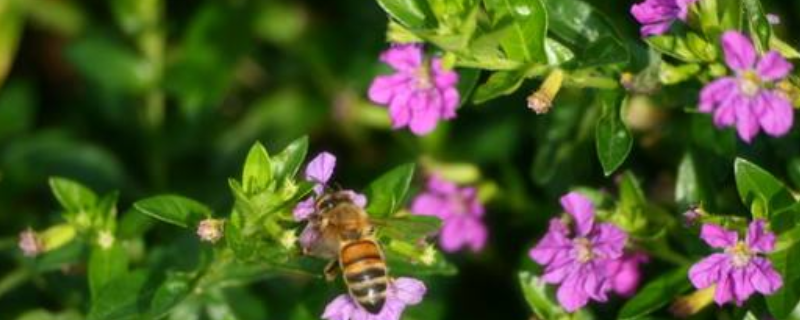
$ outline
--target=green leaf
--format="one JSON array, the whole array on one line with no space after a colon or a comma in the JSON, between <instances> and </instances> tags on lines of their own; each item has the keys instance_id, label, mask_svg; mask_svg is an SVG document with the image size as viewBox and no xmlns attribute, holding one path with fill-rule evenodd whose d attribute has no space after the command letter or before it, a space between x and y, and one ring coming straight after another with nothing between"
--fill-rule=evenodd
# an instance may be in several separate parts
<instances>
[{"instance_id":1,"label":"green leaf","mask_svg":"<svg viewBox=\"0 0 800 320\"><path fill-rule=\"evenodd\" d=\"M602 114L597 123L596 133L595 131L597 153L605 175L609 176L624 162L632 148L633 139L631 134L620 117L620 94L613 92L607 92L598 94L597 101L601 106L602 110ZM626 103L628 99L625 99L622 103Z\"/></svg>"},{"instance_id":2,"label":"green leaf","mask_svg":"<svg viewBox=\"0 0 800 320\"><path fill-rule=\"evenodd\" d=\"M553 65L561 65L566 63L572 60L575 56L574 52L567 47L556 40L548 37L545 41L545 51L547 58L548 64Z\"/></svg>"},{"instance_id":3,"label":"green leaf","mask_svg":"<svg viewBox=\"0 0 800 320\"><path fill-rule=\"evenodd\" d=\"M795 201L791 194L785 187L782 182L776 179L773 175L754 164L742 158L737 158L734 165L737 190L743 203L750 209L754 219L758 218L769 219L771 227L777 234L793 228L796 224L798 214L793 207Z\"/></svg>"},{"instance_id":4,"label":"green leaf","mask_svg":"<svg viewBox=\"0 0 800 320\"><path fill-rule=\"evenodd\" d=\"M396 239L412 243L416 243L420 240L433 235L439 231L442 225L442 220L436 217L411 215L401 217L385 218L377 221L380 226L379 232L393 239Z\"/></svg>"},{"instance_id":5,"label":"green leaf","mask_svg":"<svg viewBox=\"0 0 800 320\"><path fill-rule=\"evenodd\" d=\"M152 319L158 319L164 316L189 296L194 288L194 277L186 273L174 272L176 273L168 273L167 277L155 292L152 300L150 304L150 309L149 314Z\"/></svg>"},{"instance_id":6,"label":"green leaf","mask_svg":"<svg viewBox=\"0 0 800 320\"><path fill-rule=\"evenodd\" d=\"M549 20L548 29L565 43L576 54L576 67L587 67L629 62L630 52L607 17L586 2L579 0L544 0L547 9Z\"/></svg>"},{"instance_id":7,"label":"green leaf","mask_svg":"<svg viewBox=\"0 0 800 320\"><path fill-rule=\"evenodd\" d=\"M20 6L21 1L4 1L0 3L0 87L1 87L11 67L14 58L16 54L17 49L23 29L25 18Z\"/></svg>"},{"instance_id":8,"label":"green leaf","mask_svg":"<svg viewBox=\"0 0 800 320\"><path fill-rule=\"evenodd\" d=\"M511 19L509 32L501 40L501 44L508 58L525 62L547 63L547 57L545 51L545 44L547 29L547 12L541 0L483 0L485 6L495 24L507 19Z\"/></svg>"},{"instance_id":9,"label":"green leaf","mask_svg":"<svg viewBox=\"0 0 800 320\"><path fill-rule=\"evenodd\" d=\"M377 0L378 4L393 18L407 27L412 28L423 28L430 25L433 21L430 17L430 10L427 1L419 0Z\"/></svg>"},{"instance_id":10,"label":"green leaf","mask_svg":"<svg viewBox=\"0 0 800 320\"><path fill-rule=\"evenodd\" d=\"M368 185L366 193L368 203L366 210L369 214L375 217L387 217L391 216L402 206L407 194L412 179L414 174L415 164L406 164L397 167L381 176Z\"/></svg>"},{"instance_id":11,"label":"green leaf","mask_svg":"<svg viewBox=\"0 0 800 320\"><path fill-rule=\"evenodd\" d=\"M507 95L516 91L520 86L525 78L524 73L518 70L516 71L501 71L495 72L489 77L487 81L479 86L478 87L473 96L473 103L480 104L503 95Z\"/></svg>"},{"instance_id":12,"label":"green leaf","mask_svg":"<svg viewBox=\"0 0 800 320\"><path fill-rule=\"evenodd\" d=\"M132 49L122 44L101 36L82 38L72 43L67 52L67 57L81 73L96 85L111 91L126 93L139 93L154 85L157 77L155 67Z\"/></svg>"},{"instance_id":13,"label":"green leaf","mask_svg":"<svg viewBox=\"0 0 800 320\"><path fill-rule=\"evenodd\" d=\"M143 213L152 217L174 225L186 228L192 228L198 224L200 220L210 217L212 214L212 210L203 204L192 199L176 195L160 195L141 200L134 203L134 208Z\"/></svg>"},{"instance_id":14,"label":"green leaf","mask_svg":"<svg viewBox=\"0 0 800 320\"><path fill-rule=\"evenodd\" d=\"M476 87L479 80L481 74L481 70L477 69L467 68L462 68L457 70L459 74L459 83L457 84L457 88L460 94L461 99L460 100L459 106L463 105L469 101L472 94Z\"/></svg>"},{"instance_id":15,"label":"green leaf","mask_svg":"<svg viewBox=\"0 0 800 320\"><path fill-rule=\"evenodd\" d=\"M775 36L770 37L770 48L779 52L783 56L788 59L800 59L800 52L791 45L787 43Z\"/></svg>"},{"instance_id":16,"label":"green leaf","mask_svg":"<svg viewBox=\"0 0 800 320\"><path fill-rule=\"evenodd\" d=\"M0 141L4 141L29 131L34 125L37 101L37 95L31 82L25 81L12 81L0 91ZM0 80L0 87L2 84L2 80Z\"/></svg>"},{"instance_id":17,"label":"green leaf","mask_svg":"<svg viewBox=\"0 0 800 320\"><path fill-rule=\"evenodd\" d=\"M275 180L282 181L285 179L293 179L303 162L307 154L308 146L308 136L304 136L292 142L273 158L271 162L272 166L271 169Z\"/></svg>"},{"instance_id":18,"label":"green leaf","mask_svg":"<svg viewBox=\"0 0 800 320\"><path fill-rule=\"evenodd\" d=\"M75 181L66 178L56 177L51 177L49 180L50 187L52 192L58 201L66 211L74 213L88 210L95 206L97 202L97 195L90 189Z\"/></svg>"},{"instance_id":19,"label":"green leaf","mask_svg":"<svg viewBox=\"0 0 800 320\"><path fill-rule=\"evenodd\" d=\"M86 320L119 320L140 319L141 312L139 304L143 301L147 301L152 295L152 291L146 288L146 282L148 277L147 273L143 271L126 274L113 280L100 290L96 300L92 304Z\"/></svg>"},{"instance_id":20,"label":"green leaf","mask_svg":"<svg viewBox=\"0 0 800 320\"><path fill-rule=\"evenodd\" d=\"M526 301L533 312L540 319L561 319L566 318L566 313L547 291L547 286L540 278L533 275L528 272L524 271L518 274L519 283L522 289Z\"/></svg>"},{"instance_id":21,"label":"green leaf","mask_svg":"<svg viewBox=\"0 0 800 320\"><path fill-rule=\"evenodd\" d=\"M622 320L631 319L639 319L659 309L672 301L674 297L691 288L687 275L688 266L664 275L652 281L639 290L639 292L624 305L620 311L618 319Z\"/></svg>"},{"instance_id":22,"label":"green leaf","mask_svg":"<svg viewBox=\"0 0 800 320\"><path fill-rule=\"evenodd\" d=\"M89 259L87 272L90 292L93 301L97 300L101 289L113 280L126 274L128 270L128 257L124 249L120 245L116 244L108 248L102 248L98 246L93 246Z\"/></svg>"},{"instance_id":23,"label":"green leaf","mask_svg":"<svg viewBox=\"0 0 800 320\"><path fill-rule=\"evenodd\" d=\"M693 159L692 153L687 152L683 157L679 165L678 169L675 193L676 202L681 205L682 208L687 208L690 206L700 204L704 198L703 191L699 177L697 168Z\"/></svg>"},{"instance_id":24,"label":"green leaf","mask_svg":"<svg viewBox=\"0 0 800 320\"><path fill-rule=\"evenodd\" d=\"M244 166L242 176L242 183L245 193L252 195L265 191L269 187L273 177L271 161L267 151L262 144L257 142L256 144L252 146L247 156Z\"/></svg>"},{"instance_id":25,"label":"green leaf","mask_svg":"<svg viewBox=\"0 0 800 320\"><path fill-rule=\"evenodd\" d=\"M650 36L644 40L654 49L659 52L685 62L710 62L716 60L716 55L714 47L709 43L703 40L697 35L691 33L686 37L682 37L671 35Z\"/></svg>"},{"instance_id":26,"label":"green leaf","mask_svg":"<svg viewBox=\"0 0 800 320\"><path fill-rule=\"evenodd\" d=\"M742 0L742 8L743 12L742 17L746 20L750 35L758 51L764 53L770 49L770 40L772 29L761 4L761 0Z\"/></svg>"},{"instance_id":27,"label":"green leaf","mask_svg":"<svg viewBox=\"0 0 800 320\"><path fill-rule=\"evenodd\" d=\"M796 264L800 259L800 244L796 243L790 247L770 254L770 258L776 271L781 274L783 282L783 286L774 294L766 296L767 307L775 319L787 319L800 302L800 270Z\"/></svg>"}]
</instances>

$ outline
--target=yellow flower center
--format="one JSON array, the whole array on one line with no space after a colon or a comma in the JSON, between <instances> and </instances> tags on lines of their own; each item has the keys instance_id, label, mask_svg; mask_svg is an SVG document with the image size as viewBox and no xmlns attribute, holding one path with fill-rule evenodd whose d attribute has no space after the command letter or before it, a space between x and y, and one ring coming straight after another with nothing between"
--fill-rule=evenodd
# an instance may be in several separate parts
<instances>
[{"instance_id":1,"label":"yellow flower center","mask_svg":"<svg viewBox=\"0 0 800 320\"><path fill-rule=\"evenodd\" d=\"M753 254L745 243L740 241L735 245L728 248L724 251L730 256L732 265L736 268L741 268L747 266L753 256Z\"/></svg>"},{"instance_id":2,"label":"yellow flower center","mask_svg":"<svg viewBox=\"0 0 800 320\"><path fill-rule=\"evenodd\" d=\"M579 237L573 240L576 251L576 260L580 263L584 263L588 262L594 258L594 254L591 241L583 237Z\"/></svg>"},{"instance_id":3,"label":"yellow flower center","mask_svg":"<svg viewBox=\"0 0 800 320\"><path fill-rule=\"evenodd\" d=\"M748 97L752 97L756 95L759 91L761 87L761 80L757 74L753 71L747 71L739 77L739 88L742 93Z\"/></svg>"},{"instance_id":4,"label":"yellow flower center","mask_svg":"<svg viewBox=\"0 0 800 320\"><path fill-rule=\"evenodd\" d=\"M422 90L429 89L433 87L432 73L429 59L426 58L423 62L421 66L417 69L415 74L416 82L416 87Z\"/></svg>"}]
</instances>

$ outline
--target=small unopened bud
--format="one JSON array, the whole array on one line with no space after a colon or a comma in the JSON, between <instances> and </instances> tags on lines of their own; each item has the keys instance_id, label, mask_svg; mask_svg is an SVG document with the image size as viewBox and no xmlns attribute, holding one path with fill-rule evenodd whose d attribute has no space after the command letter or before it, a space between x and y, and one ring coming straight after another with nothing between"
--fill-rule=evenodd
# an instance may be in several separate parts
<instances>
[{"instance_id":1,"label":"small unopened bud","mask_svg":"<svg viewBox=\"0 0 800 320\"><path fill-rule=\"evenodd\" d=\"M44 246L43 242L35 231L29 228L20 233L18 245L23 254L28 257L34 257L44 252Z\"/></svg>"},{"instance_id":2,"label":"small unopened bud","mask_svg":"<svg viewBox=\"0 0 800 320\"><path fill-rule=\"evenodd\" d=\"M201 240L206 242L215 243L223 237L224 220L218 219L208 218L201 221L198 226L197 231L197 235Z\"/></svg>"},{"instance_id":3,"label":"small unopened bud","mask_svg":"<svg viewBox=\"0 0 800 320\"><path fill-rule=\"evenodd\" d=\"M692 293L678 298L674 302L669 309L672 314L679 318L686 318L695 314L702 310L704 308L712 303L715 292L716 286L712 285L710 287L696 291Z\"/></svg>"},{"instance_id":4,"label":"small unopened bud","mask_svg":"<svg viewBox=\"0 0 800 320\"><path fill-rule=\"evenodd\" d=\"M631 91L635 91L635 75L630 72L623 72L620 77L620 83L626 90Z\"/></svg>"},{"instance_id":5,"label":"small unopened bud","mask_svg":"<svg viewBox=\"0 0 800 320\"><path fill-rule=\"evenodd\" d=\"M564 80L564 72L559 69L555 69L547 76L537 91L534 92L527 97L527 106L537 114L546 114L551 108L555 97L558 93Z\"/></svg>"},{"instance_id":6,"label":"small unopened bud","mask_svg":"<svg viewBox=\"0 0 800 320\"><path fill-rule=\"evenodd\" d=\"M109 231L108 230L104 230L100 232L99 231L97 242L100 247L104 249L108 249L112 247L114 245L115 239L114 235Z\"/></svg>"},{"instance_id":7,"label":"small unopened bud","mask_svg":"<svg viewBox=\"0 0 800 320\"><path fill-rule=\"evenodd\" d=\"M683 214L684 225L688 227L694 225L700 220L704 213L703 212L700 208L696 206L692 206L685 212Z\"/></svg>"},{"instance_id":8,"label":"small unopened bud","mask_svg":"<svg viewBox=\"0 0 800 320\"><path fill-rule=\"evenodd\" d=\"M295 232L295 230L285 230L280 238L280 242L283 247L287 250L293 250L298 240L298 238Z\"/></svg>"}]
</instances>

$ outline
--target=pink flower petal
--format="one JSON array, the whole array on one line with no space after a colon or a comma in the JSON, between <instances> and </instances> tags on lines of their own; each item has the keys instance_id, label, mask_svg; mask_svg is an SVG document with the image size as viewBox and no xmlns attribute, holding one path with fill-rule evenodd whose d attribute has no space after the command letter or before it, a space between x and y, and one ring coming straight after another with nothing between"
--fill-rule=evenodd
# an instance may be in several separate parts
<instances>
[{"instance_id":1,"label":"pink flower petal","mask_svg":"<svg viewBox=\"0 0 800 320\"><path fill-rule=\"evenodd\" d=\"M749 248L755 252L766 253L773 251L776 239L774 234L765 230L765 221L760 219L756 219L749 225L745 241Z\"/></svg>"},{"instance_id":2,"label":"pink flower petal","mask_svg":"<svg viewBox=\"0 0 800 320\"><path fill-rule=\"evenodd\" d=\"M778 137L787 134L793 125L793 120L794 110L790 102L781 96L775 93L767 91L760 93L755 102L761 112L759 118L759 122L764 131L771 136Z\"/></svg>"},{"instance_id":3,"label":"pink flower petal","mask_svg":"<svg viewBox=\"0 0 800 320\"><path fill-rule=\"evenodd\" d=\"M731 272L730 276L733 280L734 298L738 306L740 306L756 291L750 281L750 274L748 274L748 270L751 270L751 268L734 268Z\"/></svg>"},{"instance_id":4,"label":"pink flower petal","mask_svg":"<svg viewBox=\"0 0 800 320\"><path fill-rule=\"evenodd\" d=\"M575 219L576 224L579 234L586 235L590 232L593 226L595 212L594 211L594 206L590 200L584 196L576 192L571 192L561 197L560 202L565 211Z\"/></svg>"},{"instance_id":5,"label":"pink flower petal","mask_svg":"<svg viewBox=\"0 0 800 320\"><path fill-rule=\"evenodd\" d=\"M412 132L417 135L425 135L431 132L435 128L440 116L436 103L435 98L424 92L418 92L412 96L410 101L409 101L412 112L411 121L410 119L409 127Z\"/></svg>"},{"instance_id":6,"label":"pink flower petal","mask_svg":"<svg viewBox=\"0 0 800 320\"><path fill-rule=\"evenodd\" d=\"M310 197L298 203L293 210L293 217L295 221L303 221L308 219L310 215L311 215L316 211L315 204L315 199L312 197Z\"/></svg>"},{"instance_id":7,"label":"pink flower petal","mask_svg":"<svg viewBox=\"0 0 800 320\"><path fill-rule=\"evenodd\" d=\"M715 290L714 300L717 304L721 306L730 301L734 299L734 292L733 281L727 273L724 273L721 277L719 281Z\"/></svg>"},{"instance_id":8,"label":"pink flower petal","mask_svg":"<svg viewBox=\"0 0 800 320\"><path fill-rule=\"evenodd\" d=\"M394 294L393 298L403 302L405 305L415 305L421 302L427 290L426 286L423 282L416 279L405 277L400 277L391 283Z\"/></svg>"},{"instance_id":9,"label":"pink flower petal","mask_svg":"<svg viewBox=\"0 0 800 320\"><path fill-rule=\"evenodd\" d=\"M460 95L457 89L453 88L446 88L442 93L443 104L442 108L442 117L445 119L451 119L456 117L456 110L460 102Z\"/></svg>"},{"instance_id":10,"label":"pink flower petal","mask_svg":"<svg viewBox=\"0 0 800 320\"><path fill-rule=\"evenodd\" d=\"M726 254L717 253L709 256L697 263L693 265L689 271L689 277L692 283L696 288L701 289L708 287L719 281L722 276L723 265L729 264L729 259Z\"/></svg>"},{"instance_id":11,"label":"pink flower petal","mask_svg":"<svg viewBox=\"0 0 800 320\"><path fill-rule=\"evenodd\" d=\"M596 225L595 231L589 238L593 244L593 252L604 259L616 259L622 256L624 247L627 242L627 234L616 226L609 223L601 223Z\"/></svg>"},{"instance_id":12,"label":"pink flower petal","mask_svg":"<svg viewBox=\"0 0 800 320\"><path fill-rule=\"evenodd\" d=\"M485 244L487 236L485 226L477 219L465 217L458 217L445 221L440 237L440 243L444 251L449 252L455 252L468 245L474 252L482 249Z\"/></svg>"},{"instance_id":13,"label":"pink flower petal","mask_svg":"<svg viewBox=\"0 0 800 320\"><path fill-rule=\"evenodd\" d=\"M760 129L759 119L753 111L755 100L747 99L743 99L744 103L735 105L736 123L737 132L739 136L744 142L748 143L752 142L753 138L759 133Z\"/></svg>"},{"instance_id":14,"label":"pink flower petal","mask_svg":"<svg viewBox=\"0 0 800 320\"><path fill-rule=\"evenodd\" d=\"M417 196L413 201L411 208L411 213L418 215L436 216L445 219L449 217L451 212L448 209L448 202L437 195L429 193L424 193Z\"/></svg>"},{"instance_id":15,"label":"pink flower petal","mask_svg":"<svg viewBox=\"0 0 800 320\"><path fill-rule=\"evenodd\" d=\"M388 104L397 93L399 91L405 90L408 85L408 83L412 79L407 75L398 73L398 74L379 76L376 77L371 84L368 90L368 96L371 101L378 104Z\"/></svg>"},{"instance_id":16,"label":"pink flower petal","mask_svg":"<svg viewBox=\"0 0 800 320\"><path fill-rule=\"evenodd\" d=\"M381 61L389 65L398 71L413 72L420 67L423 61L423 53L422 46L417 44L406 44L402 45L397 45L390 48L383 52L380 58Z\"/></svg>"},{"instance_id":17,"label":"pink flower petal","mask_svg":"<svg viewBox=\"0 0 800 320\"><path fill-rule=\"evenodd\" d=\"M338 296L326 306L325 310L322 316L323 319L332 320L351 320L353 315L357 312L359 307L355 305L349 296L344 294Z\"/></svg>"},{"instance_id":18,"label":"pink flower petal","mask_svg":"<svg viewBox=\"0 0 800 320\"><path fill-rule=\"evenodd\" d=\"M402 91L397 93L390 103L389 107L389 111L392 123L394 129L405 127L411 120L412 112L408 106L411 98L413 94L413 91Z\"/></svg>"},{"instance_id":19,"label":"pink flower petal","mask_svg":"<svg viewBox=\"0 0 800 320\"><path fill-rule=\"evenodd\" d=\"M775 51L769 51L761 58L756 67L756 70L760 78L764 80L773 81L779 80L784 78L793 70L793 65L777 52Z\"/></svg>"},{"instance_id":20,"label":"pink flower petal","mask_svg":"<svg viewBox=\"0 0 800 320\"><path fill-rule=\"evenodd\" d=\"M572 247L571 240L567 238L567 232L566 228L560 220L555 218L550 220L548 231L542 239L538 242L536 246L529 251L529 255L533 260L542 265L546 265L551 263L559 256L564 256L568 255Z\"/></svg>"},{"instance_id":21,"label":"pink flower petal","mask_svg":"<svg viewBox=\"0 0 800 320\"><path fill-rule=\"evenodd\" d=\"M756 51L750 39L743 34L737 31L726 31L723 35L721 40L726 62L729 67L735 70L740 71L751 69L754 65L756 61Z\"/></svg>"},{"instance_id":22,"label":"pink flower petal","mask_svg":"<svg viewBox=\"0 0 800 320\"><path fill-rule=\"evenodd\" d=\"M699 112L710 113L714 110L714 106L728 99L732 95L738 93L737 78L729 77L724 77L715 80L704 87L700 94Z\"/></svg>"},{"instance_id":23,"label":"pink flower petal","mask_svg":"<svg viewBox=\"0 0 800 320\"><path fill-rule=\"evenodd\" d=\"M326 184L332 175L336 164L336 157L327 152L322 152L313 159L307 166L305 174L307 180L322 184Z\"/></svg>"},{"instance_id":24,"label":"pink flower petal","mask_svg":"<svg viewBox=\"0 0 800 320\"><path fill-rule=\"evenodd\" d=\"M751 268L751 275L749 279L756 291L766 295L772 294L782 287L783 284L781 276L775 271L770 261L761 257L757 257L752 260L750 267Z\"/></svg>"},{"instance_id":25,"label":"pink flower petal","mask_svg":"<svg viewBox=\"0 0 800 320\"><path fill-rule=\"evenodd\" d=\"M559 288L557 292L557 299L563 308L568 312L573 312L586 305L589 300L589 296L582 290L581 285L577 278L573 276L566 279Z\"/></svg>"},{"instance_id":26,"label":"pink flower petal","mask_svg":"<svg viewBox=\"0 0 800 320\"><path fill-rule=\"evenodd\" d=\"M704 224L702 227L700 237L708 244L712 247L717 248L724 248L734 246L738 240L738 234L734 231L729 231L717 225L713 224Z\"/></svg>"},{"instance_id":27,"label":"pink flower petal","mask_svg":"<svg viewBox=\"0 0 800 320\"><path fill-rule=\"evenodd\" d=\"M431 63L433 76L434 80L435 86L440 88L453 87L458 83L459 77L458 73L452 70L444 70L440 58L433 58Z\"/></svg>"}]
</instances>

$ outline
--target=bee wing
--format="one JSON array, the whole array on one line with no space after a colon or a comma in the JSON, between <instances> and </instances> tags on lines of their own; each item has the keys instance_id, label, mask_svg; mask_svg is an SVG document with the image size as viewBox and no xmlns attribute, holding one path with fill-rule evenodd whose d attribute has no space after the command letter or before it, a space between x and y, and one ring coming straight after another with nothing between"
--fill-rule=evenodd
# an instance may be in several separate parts
<instances>
[{"instance_id":1,"label":"bee wing","mask_svg":"<svg viewBox=\"0 0 800 320\"><path fill-rule=\"evenodd\" d=\"M371 219L371 221L378 229L378 234L391 238L410 242L414 242L432 235L438 232L441 227L441 220L435 217L427 216L408 215L400 217L380 218Z\"/></svg>"}]
</instances>

